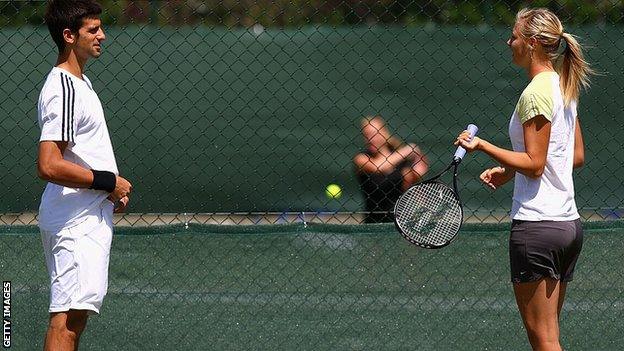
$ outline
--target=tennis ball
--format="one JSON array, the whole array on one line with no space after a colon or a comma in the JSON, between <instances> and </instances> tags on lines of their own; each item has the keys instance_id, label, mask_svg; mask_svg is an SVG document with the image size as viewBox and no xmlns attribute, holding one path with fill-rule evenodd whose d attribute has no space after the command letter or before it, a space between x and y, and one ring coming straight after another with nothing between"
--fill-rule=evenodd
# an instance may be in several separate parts
<instances>
[{"instance_id":1,"label":"tennis ball","mask_svg":"<svg viewBox=\"0 0 624 351\"><path fill-rule=\"evenodd\" d=\"M326 188L325 193L328 198L335 199L340 198L342 194L342 191L340 186L336 184L328 184Z\"/></svg>"}]
</instances>

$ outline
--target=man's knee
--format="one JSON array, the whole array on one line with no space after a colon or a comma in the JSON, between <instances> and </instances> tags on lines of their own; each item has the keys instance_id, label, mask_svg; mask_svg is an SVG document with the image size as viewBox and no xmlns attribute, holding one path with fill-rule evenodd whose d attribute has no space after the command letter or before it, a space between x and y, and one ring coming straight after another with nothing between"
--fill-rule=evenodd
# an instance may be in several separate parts
<instances>
[{"instance_id":1,"label":"man's knee","mask_svg":"<svg viewBox=\"0 0 624 351\"><path fill-rule=\"evenodd\" d=\"M86 327L88 316L87 311L83 310L71 310L68 312L67 325L67 329L78 334L79 335Z\"/></svg>"},{"instance_id":2,"label":"man's knee","mask_svg":"<svg viewBox=\"0 0 624 351\"><path fill-rule=\"evenodd\" d=\"M87 311L79 310L71 310L67 312L54 313L50 319L50 330L54 333L64 334L68 336L79 336L83 332L86 327L88 315Z\"/></svg>"}]
</instances>

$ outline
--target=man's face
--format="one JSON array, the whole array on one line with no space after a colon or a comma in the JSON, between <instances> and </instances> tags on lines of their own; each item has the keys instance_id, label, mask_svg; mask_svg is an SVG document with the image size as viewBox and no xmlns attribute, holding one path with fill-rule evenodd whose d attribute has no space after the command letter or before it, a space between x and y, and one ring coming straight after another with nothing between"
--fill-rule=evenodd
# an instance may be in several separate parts
<instances>
[{"instance_id":1,"label":"man's face","mask_svg":"<svg viewBox=\"0 0 624 351\"><path fill-rule=\"evenodd\" d=\"M75 43L74 48L77 55L85 59L92 57L97 58L101 55L102 51L101 44L106 38L99 18L85 18L78 32Z\"/></svg>"}]
</instances>

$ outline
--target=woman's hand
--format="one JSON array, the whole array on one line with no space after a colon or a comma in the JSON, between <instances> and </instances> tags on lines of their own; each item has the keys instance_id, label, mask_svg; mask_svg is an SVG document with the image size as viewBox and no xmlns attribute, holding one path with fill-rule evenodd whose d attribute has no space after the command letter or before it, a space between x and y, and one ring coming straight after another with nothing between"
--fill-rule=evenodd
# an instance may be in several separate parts
<instances>
[{"instance_id":1,"label":"woman's hand","mask_svg":"<svg viewBox=\"0 0 624 351\"><path fill-rule=\"evenodd\" d=\"M484 170L481 174L480 178L483 183L492 189L495 190L510 180L513 176L515 172L507 172L506 168L500 167L495 167Z\"/></svg>"},{"instance_id":2,"label":"woman's hand","mask_svg":"<svg viewBox=\"0 0 624 351\"><path fill-rule=\"evenodd\" d=\"M454 145L463 147L467 152L471 152L479 149L480 147L481 139L475 136L470 141L470 133L466 130L464 130L457 138L455 142L454 141Z\"/></svg>"}]
</instances>

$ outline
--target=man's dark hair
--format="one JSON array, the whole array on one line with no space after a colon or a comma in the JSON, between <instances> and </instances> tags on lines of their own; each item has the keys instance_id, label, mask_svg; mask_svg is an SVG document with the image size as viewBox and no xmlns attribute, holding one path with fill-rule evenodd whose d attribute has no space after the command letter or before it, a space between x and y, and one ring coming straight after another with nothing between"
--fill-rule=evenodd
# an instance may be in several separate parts
<instances>
[{"instance_id":1,"label":"man's dark hair","mask_svg":"<svg viewBox=\"0 0 624 351\"><path fill-rule=\"evenodd\" d=\"M45 16L45 20L52 38L58 47L60 53L65 49L65 43L63 37L63 30L70 29L73 33L77 33L81 26L84 18L98 18L102 11L101 6L93 0L49 0Z\"/></svg>"}]
</instances>

